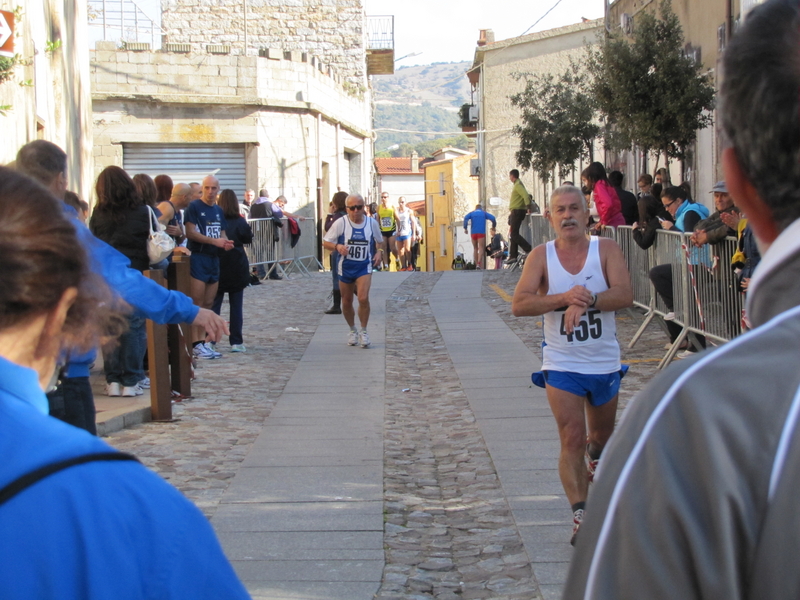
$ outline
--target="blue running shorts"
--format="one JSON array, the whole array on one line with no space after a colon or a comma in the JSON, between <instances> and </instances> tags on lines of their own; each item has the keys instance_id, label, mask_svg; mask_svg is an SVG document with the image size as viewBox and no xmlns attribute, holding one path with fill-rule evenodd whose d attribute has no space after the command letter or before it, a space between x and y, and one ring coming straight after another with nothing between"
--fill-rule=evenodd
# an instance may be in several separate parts
<instances>
[{"instance_id":1,"label":"blue running shorts","mask_svg":"<svg viewBox=\"0 0 800 600\"><path fill-rule=\"evenodd\" d=\"M342 267L342 270L338 277L340 282L347 284L354 284L358 278L372 273L371 264L369 260L367 261L346 261Z\"/></svg>"},{"instance_id":2,"label":"blue running shorts","mask_svg":"<svg viewBox=\"0 0 800 600\"><path fill-rule=\"evenodd\" d=\"M218 282L220 277L219 257L198 253L192 253L190 263L190 273L191 277L208 284L212 284Z\"/></svg>"},{"instance_id":3,"label":"blue running shorts","mask_svg":"<svg viewBox=\"0 0 800 600\"><path fill-rule=\"evenodd\" d=\"M547 370L533 373L531 377L532 381L536 386L544 388L548 385L555 388L580 396L585 396L592 406L602 406L618 394L621 381L628 369L628 365L623 365L619 371L608 374L581 374L577 373Z\"/></svg>"}]
</instances>

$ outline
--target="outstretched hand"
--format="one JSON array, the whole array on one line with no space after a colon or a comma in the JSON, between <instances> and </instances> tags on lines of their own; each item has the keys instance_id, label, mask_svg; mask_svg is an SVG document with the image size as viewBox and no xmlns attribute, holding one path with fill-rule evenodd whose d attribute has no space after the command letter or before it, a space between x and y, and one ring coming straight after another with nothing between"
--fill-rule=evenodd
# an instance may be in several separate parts
<instances>
[{"instance_id":1,"label":"outstretched hand","mask_svg":"<svg viewBox=\"0 0 800 600\"><path fill-rule=\"evenodd\" d=\"M206 337L206 341L219 342L223 335L229 335L230 333L228 326L225 320L211 310L201 308L191 325L203 327L207 333Z\"/></svg>"}]
</instances>

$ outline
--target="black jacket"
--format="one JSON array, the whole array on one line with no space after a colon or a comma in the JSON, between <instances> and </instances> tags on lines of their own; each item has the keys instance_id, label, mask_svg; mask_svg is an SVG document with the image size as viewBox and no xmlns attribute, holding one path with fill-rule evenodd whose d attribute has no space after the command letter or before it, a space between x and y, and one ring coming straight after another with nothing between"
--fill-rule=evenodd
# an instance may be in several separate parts
<instances>
[{"instance_id":1,"label":"black jacket","mask_svg":"<svg viewBox=\"0 0 800 600\"><path fill-rule=\"evenodd\" d=\"M234 241L234 248L229 251L220 253L220 271L219 292L237 292L242 290L250 284L249 263L243 245L251 243L253 238L251 227L243 217L233 218L227 218L226 234L229 240Z\"/></svg>"},{"instance_id":2,"label":"black jacket","mask_svg":"<svg viewBox=\"0 0 800 600\"><path fill-rule=\"evenodd\" d=\"M120 219L113 219L111 214L105 211L95 209L90 220L89 227L94 235L123 254L131 260L131 267L140 271L149 270L150 262L147 251L147 243L150 233L150 212L144 204L133 209L123 211Z\"/></svg>"}]
</instances>

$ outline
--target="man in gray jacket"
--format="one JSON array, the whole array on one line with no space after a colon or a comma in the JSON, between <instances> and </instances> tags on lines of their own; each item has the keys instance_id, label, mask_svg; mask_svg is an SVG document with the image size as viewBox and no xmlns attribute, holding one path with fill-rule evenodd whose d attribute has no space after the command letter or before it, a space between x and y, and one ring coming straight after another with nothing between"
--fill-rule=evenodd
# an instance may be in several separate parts
<instances>
[{"instance_id":1,"label":"man in gray jacket","mask_svg":"<svg viewBox=\"0 0 800 600\"><path fill-rule=\"evenodd\" d=\"M713 351L676 365L653 381L631 404L602 456L563 596L570 599L795 599L800 597L800 512L796 493L800 486L800 294L800 4L797 0L768 0L752 10L724 53L720 120L731 145L721 154L727 185L737 205L747 216L764 254L750 284L748 311L756 329Z\"/></svg>"}]
</instances>

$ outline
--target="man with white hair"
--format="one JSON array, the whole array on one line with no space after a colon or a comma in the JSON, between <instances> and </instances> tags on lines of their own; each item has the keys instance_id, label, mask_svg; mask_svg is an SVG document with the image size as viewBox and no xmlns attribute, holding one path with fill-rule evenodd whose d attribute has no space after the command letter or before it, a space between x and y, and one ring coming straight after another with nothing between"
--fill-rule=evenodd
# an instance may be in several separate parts
<instances>
[{"instance_id":1,"label":"man with white hair","mask_svg":"<svg viewBox=\"0 0 800 600\"><path fill-rule=\"evenodd\" d=\"M554 191L550 200L549 218L556 234L556 239L534 249L527 260L513 297L512 311L515 316L544 316L544 336L542 370L533 374L533 383L546 389L548 401L557 423L561 444L559 475L573 513L573 545L582 521L589 486L601 454L614 429L620 380L624 374L620 362L620 351L616 336L615 312L632 304L632 290L624 256L614 240L587 235L589 211L582 191L573 186L561 186Z\"/></svg>"},{"instance_id":2,"label":"man with white hair","mask_svg":"<svg viewBox=\"0 0 800 600\"><path fill-rule=\"evenodd\" d=\"M325 235L323 244L326 249L337 252L336 267L339 280L342 313L350 329L348 344L352 346L359 344L366 349L370 344L367 328L370 312L369 295L372 271L381 261L382 250L379 246L382 236L381 230L377 221L366 216L364 199L361 195L355 194L347 197L345 204L348 215L335 221ZM359 303L358 314L361 327L360 333L355 329L354 293L357 293Z\"/></svg>"},{"instance_id":3,"label":"man with white hair","mask_svg":"<svg viewBox=\"0 0 800 600\"><path fill-rule=\"evenodd\" d=\"M797 501L800 478L800 375L797 365L800 348L800 59L800 5L797 0L768 0L749 11L722 55L719 120L727 144L720 155L726 186L756 236L763 255L748 287L747 311L755 329L721 346L671 367L653 379L629 405L616 434L606 449L565 587L564 598L602 600L629 598L700 600L720 598L790 600L800 598L800 513Z\"/></svg>"}]
</instances>

